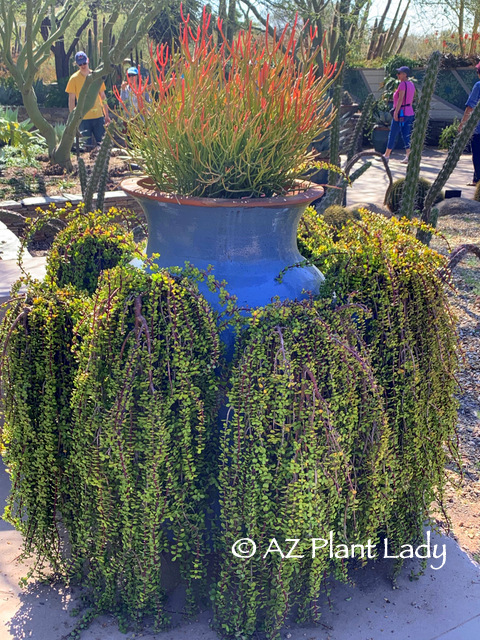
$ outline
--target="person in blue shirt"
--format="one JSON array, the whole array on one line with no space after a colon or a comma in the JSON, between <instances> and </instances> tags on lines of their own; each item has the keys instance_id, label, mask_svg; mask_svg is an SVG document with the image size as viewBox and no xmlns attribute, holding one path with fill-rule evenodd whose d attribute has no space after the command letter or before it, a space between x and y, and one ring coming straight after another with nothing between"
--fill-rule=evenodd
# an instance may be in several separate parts
<instances>
[{"instance_id":1,"label":"person in blue shirt","mask_svg":"<svg viewBox=\"0 0 480 640\"><path fill-rule=\"evenodd\" d=\"M472 159L474 168L473 181L466 186L475 186L480 179L480 121L476 127L473 135L471 139ZM464 114L458 128L459 132L462 130L464 124L465 124L474 108L480 99L480 62L476 66L477 73L479 76L479 81L475 83L467 100Z\"/></svg>"}]
</instances>

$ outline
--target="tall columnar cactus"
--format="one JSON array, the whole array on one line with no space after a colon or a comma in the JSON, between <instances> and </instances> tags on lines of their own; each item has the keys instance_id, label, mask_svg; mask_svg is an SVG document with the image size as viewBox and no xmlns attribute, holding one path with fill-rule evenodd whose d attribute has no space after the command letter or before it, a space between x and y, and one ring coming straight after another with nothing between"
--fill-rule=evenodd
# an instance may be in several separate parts
<instances>
[{"instance_id":1,"label":"tall columnar cactus","mask_svg":"<svg viewBox=\"0 0 480 640\"><path fill-rule=\"evenodd\" d=\"M435 203L439 193L455 168L462 153L475 128L480 120L480 101L473 110L469 118L455 139L448 152L447 156L441 169L426 196L424 206L421 217L422 221L433 226L432 208ZM421 232L418 233L419 239L423 239Z\"/></svg>"},{"instance_id":2,"label":"tall columnar cactus","mask_svg":"<svg viewBox=\"0 0 480 640\"><path fill-rule=\"evenodd\" d=\"M417 103L418 104L415 117L415 122L411 139L411 149L404 187L401 207L399 212L400 218L404 216L410 219L414 216L416 197L421 160L429 117L430 105L437 79L441 56L440 51L434 51L430 57L428 62L420 98Z\"/></svg>"},{"instance_id":3,"label":"tall columnar cactus","mask_svg":"<svg viewBox=\"0 0 480 640\"><path fill-rule=\"evenodd\" d=\"M108 174L108 167L110 159L110 152L113 145L113 137L107 132L102 141L90 178L86 182L86 170L84 162L82 158L78 158L79 172L82 190L82 194L85 206L85 211L92 211L93 203L93 197L95 190L98 186L97 205L97 209L102 209L103 206Z\"/></svg>"},{"instance_id":4,"label":"tall columnar cactus","mask_svg":"<svg viewBox=\"0 0 480 640\"><path fill-rule=\"evenodd\" d=\"M374 96L371 92L367 97L362 107L361 115L357 120L347 153L347 161L351 160L361 145L361 139L363 136L363 131L367 121L370 116L373 106L375 100Z\"/></svg>"}]
</instances>

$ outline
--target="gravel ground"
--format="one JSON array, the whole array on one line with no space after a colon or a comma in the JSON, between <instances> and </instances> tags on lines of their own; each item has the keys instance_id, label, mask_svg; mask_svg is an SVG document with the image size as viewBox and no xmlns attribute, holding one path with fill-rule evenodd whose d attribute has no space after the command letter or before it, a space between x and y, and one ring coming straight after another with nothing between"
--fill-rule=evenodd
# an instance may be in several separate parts
<instances>
[{"instance_id":1,"label":"gravel ground","mask_svg":"<svg viewBox=\"0 0 480 640\"><path fill-rule=\"evenodd\" d=\"M480 260L470 254L453 270L453 278L455 289L450 295L452 307L458 319L458 326L463 355L462 367L459 376L460 387L459 398L460 405L458 417L459 440L460 454L462 462L462 473L457 469L448 470L453 484L447 491L447 513L451 519L453 532L459 543L476 561L480 563ZM439 219L438 228L450 246L451 250L465 243L480 245L480 215L447 216ZM436 237L430 245L441 253L448 254L448 248L444 241Z\"/></svg>"}]
</instances>

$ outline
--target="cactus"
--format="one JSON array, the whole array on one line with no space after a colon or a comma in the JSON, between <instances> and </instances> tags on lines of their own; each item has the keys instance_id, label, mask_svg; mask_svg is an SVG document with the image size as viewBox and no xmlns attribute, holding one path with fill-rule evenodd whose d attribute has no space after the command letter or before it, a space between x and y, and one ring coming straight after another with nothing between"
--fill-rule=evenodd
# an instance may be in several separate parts
<instances>
[{"instance_id":1,"label":"cactus","mask_svg":"<svg viewBox=\"0 0 480 640\"><path fill-rule=\"evenodd\" d=\"M78 170L82 196L85 194L87 186L87 175L85 163L83 159L84 158L78 157Z\"/></svg>"},{"instance_id":2,"label":"cactus","mask_svg":"<svg viewBox=\"0 0 480 640\"><path fill-rule=\"evenodd\" d=\"M480 182L478 182L475 189L474 198L472 198L476 201L480 201Z\"/></svg>"},{"instance_id":3,"label":"cactus","mask_svg":"<svg viewBox=\"0 0 480 640\"><path fill-rule=\"evenodd\" d=\"M473 110L468 120L463 127L461 132L457 136L453 144L450 148L441 170L440 171L427 194L421 219L424 222L433 226L432 209L438 194L444 186L457 164L460 157L474 130L480 119L480 100ZM424 239L420 230L417 236L420 239Z\"/></svg>"},{"instance_id":4,"label":"cactus","mask_svg":"<svg viewBox=\"0 0 480 640\"><path fill-rule=\"evenodd\" d=\"M411 148L403 191L403 195L399 213L400 217L412 218L415 210L416 197L416 193L419 182L419 175L421 159L429 118L430 105L437 79L441 56L440 51L434 51L429 59L422 88L422 92L418 104L411 140Z\"/></svg>"},{"instance_id":5,"label":"cactus","mask_svg":"<svg viewBox=\"0 0 480 640\"><path fill-rule=\"evenodd\" d=\"M96 209L103 213L105 195L107 186L108 178L108 171L110 155L110 151L113 144L113 138L109 135L110 146L109 144L108 151L107 160L100 169L100 177L98 182L97 195L97 202Z\"/></svg>"},{"instance_id":6,"label":"cactus","mask_svg":"<svg viewBox=\"0 0 480 640\"><path fill-rule=\"evenodd\" d=\"M386 200L386 204L390 211L395 214L398 214L400 210L405 186L406 178L402 178L395 181ZM428 180L419 176L417 184L414 206L414 211L423 211L426 197L432 185ZM438 193L434 203L440 202L444 197L442 193Z\"/></svg>"},{"instance_id":7,"label":"cactus","mask_svg":"<svg viewBox=\"0 0 480 640\"><path fill-rule=\"evenodd\" d=\"M360 219L360 214L356 211L351 211L342 206L338 205L331 205L324 210L323 214L322 214L326 223L338 229L344 226L349 220L354 219Z\"/></svg>"},{"instance_id":8,"label":"cactus","mask_svg":"<svg viewBox=\"0 0 480 640\"><path fill-rule=\"evenodd\" d=\"M361 140L363 136L363 132L366 124L371 114L375 100L374 96L372 93L367 96L362 108L361 115L356 124L354 130L349 147L347 151L347 161L351 159L361 145Z\"/></svg>"},{"instance_id":9,"label":"cactus","mask_svg":"<svg viewBox=\"0 0 480 640\"><path fill-rule=\"evenodd\" d=\"M79 158L78 162L79 168L79 174L81 185L83 198L86 212L92 211L93 203L93 197L95 190L98 186L97 203L97 209L103 210L104 200L108 174L108 167L110 159L110 151L113 144L113 137L107 132L103 139L94 165L90 177L87 182L86 175L86 169L83 159Z\"/></svg>"},{"instance_id":10,"label":"cactus","mask_svg":"<svg viewBox=\"0 0 480 640\"><path fill-rule=\"evenodd\" d=\"M385 4L385 8L380 20L376 19L371 32L370 43L367 54L367 60L378 58L387 58L395 53L399 54L405 42L409 27L409 23L407 26L403 36L397 47L400 36L409 8L410 0L408 0L407 4L400 18L399 13L403 1L398 2L395 14L388 30L384 28L386 18L391 4L391 0L387 0Z\"/></svg>"}]
</instances>

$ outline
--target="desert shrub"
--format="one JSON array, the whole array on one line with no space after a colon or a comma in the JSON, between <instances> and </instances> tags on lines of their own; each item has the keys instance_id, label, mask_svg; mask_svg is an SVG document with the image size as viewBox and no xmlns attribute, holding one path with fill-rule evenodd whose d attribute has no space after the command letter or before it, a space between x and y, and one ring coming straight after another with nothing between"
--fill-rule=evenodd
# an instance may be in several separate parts
<instances>
[{"instance_id":1,"label":"desert shrub","mask_svg":"<svg viewBox=\"0 0 480 640\"><path fill-rule=\"evenodd\" d=\"M9 166L35 166L36 162L35 158L46 149L45 139L38 132L33 130L33 124L30 119L18 122L18 109L0 108L0 163Z\"/></svg>"}]
</instances>

